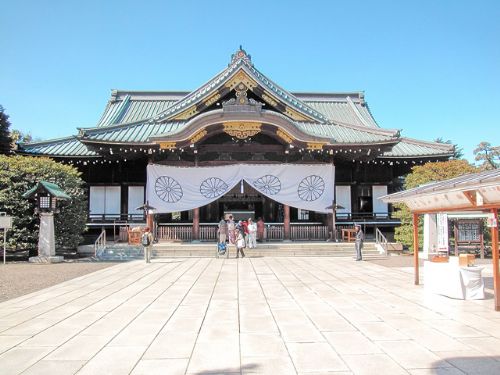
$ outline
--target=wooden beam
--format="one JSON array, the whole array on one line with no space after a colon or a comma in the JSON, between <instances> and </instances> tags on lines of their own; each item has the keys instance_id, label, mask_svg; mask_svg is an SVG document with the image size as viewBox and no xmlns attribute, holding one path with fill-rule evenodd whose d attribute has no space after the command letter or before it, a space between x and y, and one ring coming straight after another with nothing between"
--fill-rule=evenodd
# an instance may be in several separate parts
<instances>
[{"instance_id":1,"label":"wooden beam","mask_svg":"<svg viewBox=\"0 0 500 375\"><path fill-rule=\"evenodd\" d=\"M473 207L469 205L463 206L447 206L449 207L444 206L439 208L427 209L421 209L412 210L413 213L422 214L430 213L434 213L458 211L476 211L480 210L482 211L494 209L499 207L499 202L496 203L486 204L483 206L475 206ZM403 202L390 202L393 203L405 203Z\"/></svg>"},{"instance_id":2,"label":"wooden beam","mask_svg":"<svg viewBox=\"0 0 500 375\"><path fill-rule=\"evenodd\" d=\"M413 213L413 237L414 259L414 270L415 282L414 280L415 285L419 285L419 249L418 228L419 218L417 213Z\"/></svg>"},{"instance_id":3,"label":"wooden beam","mask_svg":"<svg viewBox=\"0 0 500 375\"><path fill-rule=\"evenodd\" d=\"M494 215L496 226L491 228L492 251L493 267L494 296L495 308L496 311L500 311L500 286L499 263L499 248L498 244L499 240L498 217L498 208L493 208L490 212Z\"/></svg>"}]
</instances>

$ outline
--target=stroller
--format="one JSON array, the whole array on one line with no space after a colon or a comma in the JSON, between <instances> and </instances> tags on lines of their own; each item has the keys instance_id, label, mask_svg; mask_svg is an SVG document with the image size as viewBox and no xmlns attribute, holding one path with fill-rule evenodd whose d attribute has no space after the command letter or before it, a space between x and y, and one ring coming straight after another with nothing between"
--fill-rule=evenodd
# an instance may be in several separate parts
<instances>
[{"instance_id":1,"label":"stroller","mask_svg":"<svg viewBox=\"0 0 500 375\"><path fill-rule=\"evenodd\" d=\"M227 245L224 241L223 243L217 243L216 252L216 258L220 258L221 257L226 256L226 258L229 258L229 250Z\"/></svg>"}]
</instances>

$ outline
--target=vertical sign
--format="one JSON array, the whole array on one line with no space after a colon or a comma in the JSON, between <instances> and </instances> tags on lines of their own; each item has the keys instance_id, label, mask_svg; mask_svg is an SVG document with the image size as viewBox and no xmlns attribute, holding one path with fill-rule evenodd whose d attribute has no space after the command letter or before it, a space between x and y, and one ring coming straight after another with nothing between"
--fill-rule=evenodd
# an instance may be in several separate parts
<instances>
[{"instance_id":1,"label":"vertical sign","mask_svg":"<svg viewBox=\"0 0 500 375\"><path fill-rule=\"evenodd\" d=\"M448 219L447 214L439 213L437 215L437 231L438 237L437 250L445 252L444 251L448 253Z\"/></svg>"}]
</instances>

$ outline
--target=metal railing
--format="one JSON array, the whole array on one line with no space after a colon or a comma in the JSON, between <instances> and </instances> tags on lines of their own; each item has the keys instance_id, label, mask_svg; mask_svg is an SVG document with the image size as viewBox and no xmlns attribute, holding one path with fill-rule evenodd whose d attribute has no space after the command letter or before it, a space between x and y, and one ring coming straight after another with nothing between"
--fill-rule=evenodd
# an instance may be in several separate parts
<instances>
[{"instance_id":1,"label":"metal railing","mask_svg":"<svg viewBox=\"0 0 500 375\"><path fill-rule=\"evenodd\" d=\"M101 254L101 252L105 249L106 245L106 230L102 229L101 233L96 240L94 244L94 254L96 257Z\"/></svg>"},{"instance_id":2,"label":"metal railing","mask_svg":"<svg viewBox=\"0 0 500 375\"><path fill-rule=\"evenodd\" d=\"M381 231L377 228L375 228L375 232L376 246L381 254L387 255L388 247L388 241Z\"/></svg>"}]
</instances>

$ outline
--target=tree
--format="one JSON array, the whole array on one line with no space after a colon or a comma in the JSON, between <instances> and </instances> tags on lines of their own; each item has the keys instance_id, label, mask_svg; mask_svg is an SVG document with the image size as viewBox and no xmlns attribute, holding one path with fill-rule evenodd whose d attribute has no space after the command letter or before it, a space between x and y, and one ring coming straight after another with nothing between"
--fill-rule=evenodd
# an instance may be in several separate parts
<instances>
[{"instance_id":1,"label":"tree","mask_svg":"<svg viewBox=\"0 0 500 375\"><path fill-rule=\"evenodd\" d=\"M492 147L489 142L481 142L476 148L473 152L475 156L475 160L482 163L479 167L482 170L491 170L499 168L500 164L500 146Z\"/></svg>"},{"instance_id":2,"label":"tree","mask_svg":"<svg viewBox=\"0 0 500 375\"><path fill-rule=\"evenodd\" d=\"M12 146L11 145L11 141L9 129L10 125L9 116L5 113L4 109L0 104L0 154L6 155L11 153Z\"/></svg>"},{"instance_id":3,"label":"tree","mask_svg":"<svg viewBox=\"0 0 500 375\"><path fill-rule=\"evenodd\" d=\"M73 167L58 163L48 158L37 158L17 156L0 156L0 211L4 211L9 215L13 216L13 228L8 233L9 247L17 249L35 249L38 239L38 232L39 220L34 211L34 202L23 198L22 194L34 186L38 181L43 180L56 183L73 198L68 202L59 201L60 212L55 215L55 226L56 248L76 248L82 239L82 233L86 230L87 208L87 203L83 180L79 177L81 173Z\"/></svg>"},{"instance_id":4,"label":"tree","mask_svg":"<svg viewBox=\"0 0 500 375\"><path fill-rule=\"evenodd\" d=\"M438 138L434 140L438 143L448 144L452 144L454 147L454 153L452 157L454 159L462 159L464 155L463 152L463 148L459 147L458 144L454 144L451 140L446 140L446 141L441 137Z\"/></svg>"},{"instance_id":5,"label":"tree","mask_svg":"<svg viewBox=\"0 0 500 375\"><path fill-rule=\"evenodd\" d=\"M477 172L477 168L467 162L466 160L461 159L459 160L451 160L443 162L433 162L427 163L421 166L416 166L412 168L412 172L405 177L404 188L409 189L431 182L446 180L455 177L469 173ZM395 229L395 239L413 250L413 233L412 214L406 205L402 204L396 204L395 207L397 210L394 216L401 220L401 225ZM419 232L420 246L423 242L423 227L422 220L420 220Z\"/></svg>"},{"instance_id":6,"label":"tree","mask_svg":"<svg viewBox=\"0 0 500 375\"><path fill-rule=\"evenodd\" d=\"M12 149L16 150L17 148L17 143L31 143L33 140L31 133L25 133L21 131L15 129L10 133L10 137L12 142Z\"/></svg>"}]
</instances>

